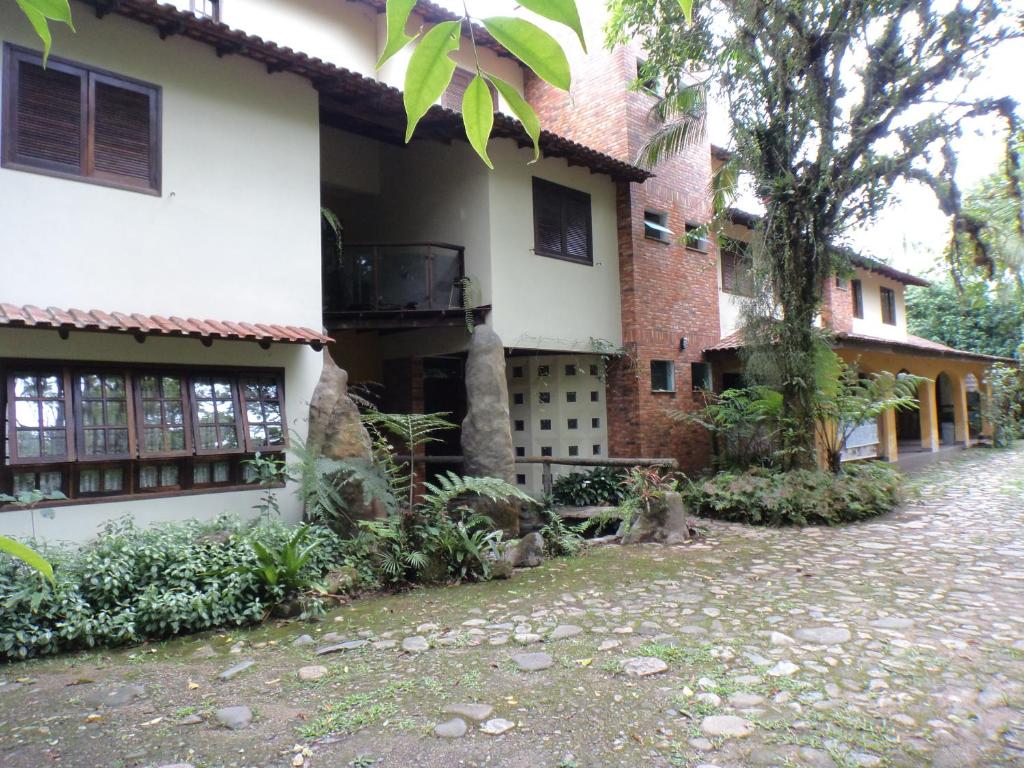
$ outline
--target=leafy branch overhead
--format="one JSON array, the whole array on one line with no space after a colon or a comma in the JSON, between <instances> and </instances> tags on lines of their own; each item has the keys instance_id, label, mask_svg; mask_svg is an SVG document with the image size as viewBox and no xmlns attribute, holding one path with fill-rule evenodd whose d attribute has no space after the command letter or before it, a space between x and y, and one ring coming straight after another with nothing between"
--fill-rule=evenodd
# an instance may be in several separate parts
<instances>
[{"instance_id":1,"label":"leafy branch overhead","mask_svg":"<svg viewBox=\"0 0 1024 768\"><path fill-rule=\"evenodd\" d=\"M44 45L44 63L48 57L52 44L52 35L48 25L50 21L66 24L74 32L74 28L70 6L68 0L15 0L33 27L37 35Z\"/></svg>"},{"instance_id":2,"label":"leafy branch overhead","mask_svg":"<svg viewBox=\"0 0 1024 768\"><path fill-rule=\"evenodd\" d=\"M439 23L427 30L419 29L413 35L407 32L416 0L386 0L387 39L384 50L377 64L378 69L407 46L417 41L406 68L404 87L404 102L407 119L406 142L411 140L418 124L449 86L457 66L451 55L461 50L463 43L463 29L469 29L469 49L474 62L475 74L463 95L462 114L466 135L471 145L488 167L494 168L486 148L495 123L492 89L498 93L531 139L534 146L534 162L539 158L540 121L535 111L513 85L485 69L481 61L476 41L477 24L468 12L460 19ZM569 91L571 84L569 61L560 43L550 34L532 22L515 16L493 16L479 19L479 24L490 36L539 77L559 89ZM575 32L585 52L586 42L578 10L575 0L521 0L519 5L546 19L565 26ZM688 0L679 0L682 7L688 5Z\"/></svg>"}]
</instances>

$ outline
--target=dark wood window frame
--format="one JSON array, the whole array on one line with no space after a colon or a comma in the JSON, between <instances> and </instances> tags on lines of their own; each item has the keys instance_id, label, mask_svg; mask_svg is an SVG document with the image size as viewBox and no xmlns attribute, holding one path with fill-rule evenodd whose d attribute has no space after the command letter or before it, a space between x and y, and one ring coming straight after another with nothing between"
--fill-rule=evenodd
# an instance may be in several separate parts
<instances>
[{"instance_id":1,"label":"dark wood window frame","mask_svg":"<svg viewBox=\"0 0 1024 768\"><path fill-rule=\"evenodd\" d=\"M77 119L80 125L80 141L77 167L73 164L20 156L16 140L18 120L19 71L22 64L42 66L41 53L5 42L3 46L3 92L0 167L29 172L157 196L161 196L161 148L162 90L159 86L130 78L112 72L52 56L47 61L47 70L66 73L79 78L81 82L80 104ZM145 95L148 99L148 127L149 177L145 182L127 175L96 168L96 116L97 84Z\"/></svg>"},{"instance_id":2,"label":"dark wood window frame","mask_svg":"<svg viewBox=\"0 0 1024 768\"><path fill-rule=\"evenodd\" d=\"M882 323L888 325L894 326L898 324L897 319L897 310L896 293L894 289L884 286L880 286L879 293L880 298Z\"/></svg>"},{"instance_id":3,"label":"dark wood window frame","mask_svg":"<svg viewBox=\"0 0 1024 768\"><path fill-rule=\"evenodd\" d=\"M13 489L16 475L61 472L61 491L70 498L66 501L48 502L52 506L115 501L247 489L254 485L245 479L243 462L255 453L280 453L287 449L287 431L282 446L267 446L245 441L241 435L249 432L246 411L238 405L243 402L242 386L245 380L255 378L276 381L282 428L286 430L284 370L273 368L191 366L123 363L9 359L0 359L0 426L0 492L10 493ZM36 373L59 376L63 388L64 428L67 441L66 455L18 457L14 431L15 417L15 377ZM78 377L84 373L120 373L125 377L130 454L114 456L85 456L81 432L83 421ZM168 376L181 379L184 425L188 451L147 452L139 438L142 421L140 378L147 375ZM231 380L240 442L238 450L205 452L194 451L192 407L190 395L193 379L216 376ZM102 473L110 469L120 469L122 473L121 489L111 493L103 489L103 476L98 490L81 492L81 473L96 469ZM178 468L178 482L172 486L140 487L140 473L143 466L173 464ZM229 480L213 482L213 463L229 463ZM210 463L210 482L194 482L195 466L204 463Z\"/></svg>"},{"instance_id":4,"label":"dark wood window frame","mask_svg":"<svg viewBox=\"0 0 1024 768\"><path fill-rule=\"evenodd\" d=\"M533 176L533 193L534 254L562 260L593 267L594 259L592 199L590 194ZM570 252L568 244L568 225L567 206L575 204L586 209L585 223L586 255L578 255ZM541 227L541 211L545 203L557 201L560 208L560 248L556 250L542 246Z\"/></svg>"},{"instance_id":5,"label":"dark wood window frame","mask_svg":"<svg viewBox=\"0 0 1024 768\"><path fill-rule=\"evenodd\" d=\"M861 279L852 279L851 285L852 316L856 319L864 319L863 286Z\"/></svg>"},{"instance_id":6,"label":"dark wood window frame","mask_svg":"<svg viewBox=\"0 0 1024 768\"><path fill-rule=\"evenodd\" d=\"M721 285L722 292L748 298L753 296L752 273L752 262L749 256L729 250L723 250L720 255Z\"/></svg>"}]
</instances>

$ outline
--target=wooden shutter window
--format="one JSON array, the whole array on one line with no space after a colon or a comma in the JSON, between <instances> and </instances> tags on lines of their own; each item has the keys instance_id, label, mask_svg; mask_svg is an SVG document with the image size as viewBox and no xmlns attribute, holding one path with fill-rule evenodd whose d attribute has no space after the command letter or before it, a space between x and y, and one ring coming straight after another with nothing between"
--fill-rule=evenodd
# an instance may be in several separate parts
<instances>
[{"instance_id":1,"label":"wooden shutter window","mask_svg":"<svg viewBox=\"0 0 1024 768\"><path fill-rule=\"evenodd\" d=\"M86 72L51 61L47 69L29 59L11 54L7 57L5 90L10 92L5 125L10 122L12 128L7 135L5 161L37 166L57 171L77 174L81 173L85 139L83 128L84 100Z\"/></svg>"},{"instance_id":2,"label":"wooden shutter window","mask_svg":"<svg viewBox=\"0 0 1024 768\"><path fill-rule=\"evenodd\" d=\"M461 112L464 95L476 73L457 67L449 84L442 96L441 102L444 107L450 110ZM496 89L490 82L486 83L491 94L494 110L498 109L498 98Z\"/></svg>"},{"instance_id":3,"label":"wooden shutter window","mask_svg":"<svg viewBox=\"0 0 1024 768\"><path fill-rule=\"evenodd\" d=\"M91 107L93 146L93 168L96 176L106 176L129 185L138 185L149 188L155 188L154 167L155 141L154 126L155 110L154 95L150 89L124 84L117 84L109 78L96 75L91 78Z\"/></svg>"},{"instance_id":4,"label":"wooden shutter window","mask_svg":"<svg viewBox=\"0 0 1024 768\"><path fill-rule=\"evenodd\" d=\"M45 70L37 53L5 44L4 52L3 166L90 181L108 186L158 193L160 186L160 88L50 57Z\"/></svg>"},{"instance_id":5,"label":"wooden shutter window","mask_svg":"<svg viewBox=\"0 0 1024 768\"><path fill-rule=\"evenodd\" d=\"M591 198L588 194L539 179L533 178L535 252L540 255L568 260L589 265L593 263L593 247Z\"/></svg>"}]
</instances>

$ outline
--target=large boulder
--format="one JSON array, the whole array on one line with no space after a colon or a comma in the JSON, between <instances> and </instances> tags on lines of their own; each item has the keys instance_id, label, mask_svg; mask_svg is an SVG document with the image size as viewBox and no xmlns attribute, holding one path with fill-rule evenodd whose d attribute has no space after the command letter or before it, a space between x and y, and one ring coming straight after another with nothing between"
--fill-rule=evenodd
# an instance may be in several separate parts
<instances>
[{"instance_id":1,"label":"large boulder","mask_svg":"<svg viewBox=\"0 0 1024 768\"><path fill-rule=\"evenodd\" d=\"M464 473L469 476L498 478L509 483L515 483L515 456L511 432L504 348L502 341L493 330L485 326L478 326L470 340L465 381L467 400L467 414L462 425L461 441L464 459ZM511 536L517 536L519 532L520 501L495 502L487 499L474 499L472 505L477 511L490 517L498 527Z\"/></svg>"},{"instance_id":2,"label":"large boulder","mask_svg":"<svg viewBox=\"0 0 1024 768\"><path fill-rule=\"evenodd\" d=\"M326 349L323 354L323 369L310 401L307 449L315 455L328 459L344 461L363 474L381 471L374 466L371 439L361 420L358 408L348 393L348 373L335 363ZM353 533L356 520L376 519L386 515L386 510L379 500L373 498L367 499L362 480L355 476L340 489L345 508L345 517L331 522L331 527L344 537Z\"/></svg>"},{"instance_id":3,"label":"large boulder","mask_svg":"<svg viewBox=\"0 0 1024 768\"><path fill-rule=\"evenodd\" d=\"M510 542L503 553L503 559L515 568L529 568L536 567L542 564L544 555L544 540L539 532L531 532L518 541Z\"/></svg>"},{"instance_id":4,"label":"large boulder","mask_svg":"<svg viewBox=\"0 0 1024 768\"><path fill-rule=\"evenodd\" d=\"M677 493L667 493L662 497L651 502L649 510L645 508L638 513L631 526L623 536L622 543L627 545L652 542L670 545L681 544L695 537L695 530L691 525L682 497Z\"/></svg>"}]
</instances>

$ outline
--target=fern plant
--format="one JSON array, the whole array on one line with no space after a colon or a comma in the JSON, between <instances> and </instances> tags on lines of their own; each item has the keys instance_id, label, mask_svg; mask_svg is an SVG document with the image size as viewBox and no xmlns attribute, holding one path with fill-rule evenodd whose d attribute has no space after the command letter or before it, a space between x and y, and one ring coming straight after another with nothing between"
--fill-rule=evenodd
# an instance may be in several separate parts
<instances>
[{"instance_id":1,"label":"fern plant","mask_svg":"<svg viewBox=\"0 0 1024 768\"><path fill-rule=\"evenodd\" d=\"M415 455L417 449L429 443L439 441L437 433L453 429L456 425L446 419L447 413L421 414L391 414L369 409L362 417L363 423L371 434L374 443L383 442L386 446L385 452L391 456L385 470L391 480L393 492L408 499L408 505L411 510L414 506L416 485L415 474ZM394 458L389 436L401 442L409 455L407 470L399 470Z\"/></svg>"},{"instance_id":2,"label":"fern plant","mask_svg":"<svg viewBox=\"0 0 1024 768\"><path fill-rule=\"evenodd\" d=\"M517 487L497 478L489 477L470 477L460 476L450 471L435 477L436 484L423 483L427 492L421 498L421 508L430 511L440 513L449 511L450 505L459 498L474 495L482 496L493 501L516 500L532 502L534 498Z\"/></svg>"}]
</instances>

